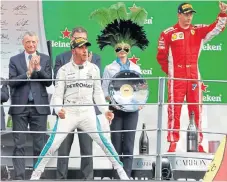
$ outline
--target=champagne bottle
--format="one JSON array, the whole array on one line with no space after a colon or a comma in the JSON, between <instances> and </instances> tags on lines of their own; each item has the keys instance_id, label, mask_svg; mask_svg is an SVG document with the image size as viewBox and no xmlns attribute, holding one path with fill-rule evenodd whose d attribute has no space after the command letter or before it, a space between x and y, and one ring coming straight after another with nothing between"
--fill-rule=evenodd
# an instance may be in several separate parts
<instances>
[{"instance_id":1,"label":"champagne bottle","mask_svg":"<svg viewBox=\"0 0 227 182\"><path fill-rule=\"evenodd\" d=\"M190 115L190 122L187 129L188 130L187 133L187 152L198 152L198 136L197 127L196 127L194 118L195 118L194 112L193 111Z\"/></svg>"},{"instance_id":2,"label":"champagne bottle","mask_svg":"<svg viewBox=\"0 0 227 182\"><path fill-rule=\"evenodd\" d=\"M7 124L7 128L12 128L12 116L10 115L8 115Z\"/></svg>"},{"instance_id":3,"label":"champagne bottle","mask_svg":"<svg viewBox=\"0 0 227 182\"><path fill-rule=\"evenodd\" d=\"M140 155L144 155L149 154L149 141L146 131L143 129L146 129L145 123L144 122L142 128L143 130L140 137L139 144L139 153Z\"/></svg>"},{"instance_id":4,"label":"champagne bottle","mask_svg":"<svg viewBox=\"0 0 227 182\"><path fill-rule=\"evenodd\" d=\"M51 121L47 120L47 130L50 130L50 122Z\"/></svg>"}]
</instances>

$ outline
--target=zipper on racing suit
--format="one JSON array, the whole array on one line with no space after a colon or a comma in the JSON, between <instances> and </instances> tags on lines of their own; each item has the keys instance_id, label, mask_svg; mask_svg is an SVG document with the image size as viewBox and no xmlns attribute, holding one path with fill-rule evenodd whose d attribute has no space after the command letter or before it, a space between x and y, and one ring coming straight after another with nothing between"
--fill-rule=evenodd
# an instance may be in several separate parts
<instances>
[{"instance_id":1,"label":"zipper on racing suit","mask_svg":"<svg viewBox=\"0 0 227 182\"><path fill-rule=\"evenodd\" d=\"M78 65L78 79L82 79L80 77L81 74L80 73L81 70ZM80 115L80 107L84 107L82 106L75 106L79 109L77 109L78 111L77 113L79 117ZM80 87L78 87L78 98L80 98ZM77 103L78 104L80 104L81 103L79 99ZM80 80L77 81L80 83Z\"/></svg>"}]
</instances>

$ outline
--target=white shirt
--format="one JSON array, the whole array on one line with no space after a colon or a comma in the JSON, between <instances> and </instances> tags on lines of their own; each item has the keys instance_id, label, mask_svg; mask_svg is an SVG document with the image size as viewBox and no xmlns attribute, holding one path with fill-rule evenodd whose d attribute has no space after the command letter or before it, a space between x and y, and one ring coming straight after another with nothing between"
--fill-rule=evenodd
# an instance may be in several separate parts
<instances>
[{"instance_id":1,"label":"white shirt","mask_svg":"<svg viewBox=\"0 0 227 182\"><path fill-rule=\"evenodd\" d=\"M32 54L28 54L25 50L25 58L27 66L28 68L29 64L29 60L30 61L28 57L30 56L28 55L32 55L32 56L36 55L36 52Z\"/></svg>"},{"instance_id":2,"label":"white shirt","mask_svg":"<svg viewBox=\"0 0 227 182\"><path fill-rule=\"evenodd\" d=\"M29 65L29 61L30 61L28 57L30 56L28 55L36 56L37 55L35 51L33 54L28 54L25 50L25 58L27 66L28 69ZM40 71L41 69L41 65L39 70L34 70L36 71Z\"/></svg>"}]
</instances>

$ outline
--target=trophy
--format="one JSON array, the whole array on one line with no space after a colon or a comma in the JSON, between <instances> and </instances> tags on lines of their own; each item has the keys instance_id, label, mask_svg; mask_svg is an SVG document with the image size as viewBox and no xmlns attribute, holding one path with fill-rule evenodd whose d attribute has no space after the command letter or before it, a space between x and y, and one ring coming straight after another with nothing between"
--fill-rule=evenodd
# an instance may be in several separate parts
<instances>
[{"instance_id":1,"label":"trophy","mask_svg":"<svg viewBox=\"0 0 227 182\"><path fill-rule=\"evenodd\" d=\"M148 86L146 80L137 72L129 70L124 70L126 71L121 71L113 76L114 80L112 80L110 82L108 89L109 94L110 98L112 104L118 104L112 106L116 108L116 109L121 110L127 112L133 112L139 110L140 107L146 103L148 98L149 94ZM126 79L128 78L135 78L133 79ZM118 80L115 80L115 79L122 78Z\"/></svg>"}]
</instances>

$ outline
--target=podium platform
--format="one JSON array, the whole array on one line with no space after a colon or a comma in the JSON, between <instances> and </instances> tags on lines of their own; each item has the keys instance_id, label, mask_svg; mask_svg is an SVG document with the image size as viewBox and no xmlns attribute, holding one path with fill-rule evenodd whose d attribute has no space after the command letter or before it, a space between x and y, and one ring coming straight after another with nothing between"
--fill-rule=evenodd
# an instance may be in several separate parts
<instances>
[{"instance_id":1,"label":"podium platform","mask_svg":"<svg viewBox=\"0 0 227 182\"><path fill-rule=\"evenodd\" d=\"M193 179L198 180L203 179L208 167L214 156L214 155L206 153L180 153L165 153L163 157L168 159L171 165L172 178L173 180L182 179ZM155 157L147 156L146 155L141 157L134 157L132 169L132 178L138 180L149 180L154 179L154 171L152 165L153 162L156 162ZM12 153L14 146L12 137L12 133L1 135L1 155L3 156L12 155ZM95 177L103 179L106 178L110 179L112 176L112 169L94 169ZM79 168L69 168L68 179L80 179L81 173ZM56 165L53 165L46 168L46 179L55 179L56 169ZM26 172L27 180L30 176L33 162L31 158L26 159ZM2 158L1 165L6 165L10 168L13 177L12 160L8 158ZM25 147L26 149L26 155L32 155L32 148L31 137L29 137Z\"/></svg>"},{"instance_id":2,"label":"podium platform","mask_svg":"<svg viewBox=\"0 0 227 182\"><path fill-rule=\"evenodd\" d=\"M204 176L207 170L209 165L213 159L214 155L212 154L206 153L186 152L184 153L166 153L165 152L164 157L168 158L169 161L171 165L172 173L173 174L172 177L174 180L183 179L194 179L198 181L198 180L203 179Z\"/></svg>"}]
</instances>

